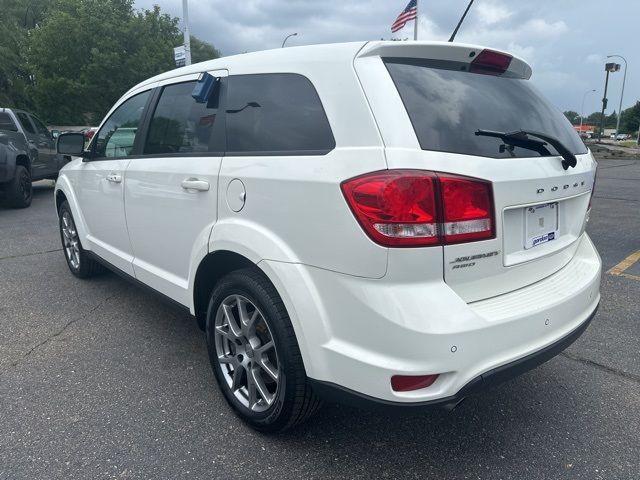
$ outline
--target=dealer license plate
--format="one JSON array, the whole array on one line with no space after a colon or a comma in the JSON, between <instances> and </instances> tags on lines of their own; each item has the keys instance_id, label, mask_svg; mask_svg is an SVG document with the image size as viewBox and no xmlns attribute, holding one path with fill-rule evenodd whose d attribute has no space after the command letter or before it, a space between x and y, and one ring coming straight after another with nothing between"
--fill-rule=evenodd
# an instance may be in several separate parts
<instances>
[{"instance_id":1,"label":"dealer license plate","mask_svg":"<svg viewBox=\"0 0 640 480\"><path fill-rule=\"evenodd\" d=\"M559 216L558 213L559 207L558 203L549 203L525 208L525 249L530 249L557 239L559 234L558 220Z\"/></svg>"}]
</instances>

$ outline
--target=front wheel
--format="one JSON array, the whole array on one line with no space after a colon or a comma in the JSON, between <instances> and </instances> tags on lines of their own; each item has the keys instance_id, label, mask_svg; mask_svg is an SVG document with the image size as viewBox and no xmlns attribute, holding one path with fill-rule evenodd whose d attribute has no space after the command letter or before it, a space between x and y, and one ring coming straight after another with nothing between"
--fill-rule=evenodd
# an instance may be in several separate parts
<instances>
[{"instance_id":1,"label":"front wheel","mask_svg":"<svg viewBox=\"0 0 640 480\"><path fill-rule=\"evenodd\" d=\"M321 403L308 384L298 344L288 315L280 297L273 286L263 273L256 268L234 271L221 280L212 292L207 313L206 331L209 356L216 379L227 401L242 419L258 430L268 432L284 431L304 421L320 407Z\"/></svg>"},{"instance_id":2,"label":"front wheel","mask_svg":"<svg viewBox=\"0 0 640 480\"><path fill-rule=\"evenodd\" d=\"M73 275L79 278L88 278L102 272L103 268L101 265L89 256L82 246L74 219L68 202L64 201L60 207L59 212L59 226L61 239L64 253L69 269Z\"/></svg>"}]
</instances>

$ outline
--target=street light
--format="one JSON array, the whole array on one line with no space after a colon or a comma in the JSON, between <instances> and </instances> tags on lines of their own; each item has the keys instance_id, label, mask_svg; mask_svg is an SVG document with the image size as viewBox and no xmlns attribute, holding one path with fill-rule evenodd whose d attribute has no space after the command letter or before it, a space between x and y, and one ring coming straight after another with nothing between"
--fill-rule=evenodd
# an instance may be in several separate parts
<instances>
[{"instance_id":1,"label":"street light","mask_svg":"<svg viewBox=\"0 0 640 480\"><path fill-rule=\"evenodd\" d=\"M282 45L281 49L282 47L283 49L287 41L290 37L296 36L299 34L297 33L293 33L284 38Z\"/></svg>"},{"instance_id":2,"label":"street light","mask_svg":"<svg viewBox=\"0 0 640 480\"><path fill-rule=\"evenodd\" d=\"M605 65L606 77L603 97L602 102L602 107L600 123L600 129L598 137L598 143L600 143L604 132L604 116L606 108L608 103L607 94L609 75L612 72L619 72L621 65L612 62Z\"/></svg>"},{"instance_id":3,"label":"street light","mask_svg":"<svg viewBox=\"0 0 640 480\"><path fill-rule=\"evenodd\" d=\"M595 89L590 89L592 90L589 90L584 93L582 101L580 119L581 117L580 126L580 133L582 133L583 122L584 112L584 105L586 97L589 93L592 93L596 91Z\"/></svg>"},{"instance_id":4,"label":"street light","mask_svg":"<svg viewBox=\"0 0 640 480\"><path fill-rule=\"evenodd\" d=\"M627 61L623 56L619 55L608 55L607 58L611 58L613 57L620 58L624 61L625 65L625 69L624 73L622 89L621 93L619 106L617 119L616 130L616 140L619 133L619 129L622 112L622 105L625 86L626 81L627 65Z\"/></svg>"}]
</instances>

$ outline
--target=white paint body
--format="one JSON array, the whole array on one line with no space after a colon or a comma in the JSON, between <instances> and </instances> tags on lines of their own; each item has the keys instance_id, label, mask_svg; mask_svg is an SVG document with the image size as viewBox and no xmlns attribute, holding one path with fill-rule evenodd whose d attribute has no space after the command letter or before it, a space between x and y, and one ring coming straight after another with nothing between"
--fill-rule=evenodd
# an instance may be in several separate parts
<instances>
[{"instance_id":1,"label":"white paint body","mask_svg":"<svg viewBox=\"0 0 640 480\"><path fill-rule=\"evenodd\" d=\"M218 59L165 73L131 89L114 108L133 95L161 85L192 79L202 70L228 76L256 73L288 72L306 75L319 93L336 141L336 148L324 156L143 158L89 162L74 160L61 171L56 187L69 199L83 246L134 277L194 311L194 276L202 260L213 251L231 251L248 258L269 277L284 301L294 326L308 377L333 383L378 399L399 402L419 402L452 396L477 375L528 355L562 338L588 319L599 302L601 260L583 228L597 164L590 153L578 156L577 167L564 172L557 157L498 159L421 150L410 120L380 56L424 56L454 60L467 58L468 44L376 42L292 48ZM493 182L497 226L496 239L442 247L398 249L381 247L368 238L348 207L340 189L341 181L369 172L398 168L433 170L481 178ZM522 207L553 201L562 205L560 239L527 251L522 248ZM432 387L405 393L392 391L389 378L395 374L413 375L441 373ZM489 253L500 253L477 261L473 268L453 269L457 258ZM181 181L193 177L210 183L209 191L189 191L181 187ZM510 68L527 78L532 71L522 60L514 59ZM111 172L123 176L120 184L105 180ZM238 196L244 194L244 204L238 204Z\"/></svg>"}]
</instances>

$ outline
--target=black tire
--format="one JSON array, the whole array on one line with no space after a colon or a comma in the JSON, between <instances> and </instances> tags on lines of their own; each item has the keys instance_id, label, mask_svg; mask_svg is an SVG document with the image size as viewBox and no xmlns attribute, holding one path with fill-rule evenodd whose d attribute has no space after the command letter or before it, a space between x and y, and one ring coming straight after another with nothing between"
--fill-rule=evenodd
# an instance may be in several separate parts
<instances>
[{"instance_id":1,"label":"black tire","mask_svg":"<svg viewBox=\"0 0 640 480\"><path fill-rule=\"evenodd\" d=\"M5 188L7 200L9 205L14 208L26 208L30 206L32 201L32 180L28 169L21 165L17 165L13 179L7 184Z\"/></svg>"},{"instance_id":2,"label":"black tire","mask_svg":"<svg viewBox=\"0 0 640 480\"><path fill-rule=\"evenodd\" d=\"M59 227L63 251L69 269L74 276L84 279L94 276L103 272L104 267L88 255L86 251L82 247L70 207L66 199L61 205L59 209ZM71 231L69 239L74 242L77 242L77 251L75 251L75 255L72 253L73 247L68 244L65 239L65 222L70 222Z\"/></svg>"},{"instance_id":3,"label":"black tire","mask_svg":"<svg viewBox=\"0 0 640 480\"><path fill-rule=\"evenodd\" d=\"M274 287L265 275L256 268L247 268L232 272L219 281L211 295L207 312L206 333L209 356L214 373L219 386L228 402L239 417L257 430L265 432L281 432L300 424L316 412L321 407L321 400L314 394L308 382L299 348L291 322L283 302ZM261 314L258 318L263 319L269 336L275 345L278 374L277 386L269 407L262 397L264 411L256 412L239 400L234 392L229 384L230 366L221 364L216 347L215 327L219 309L222 303L235 296L240 296L254 305L247 306L245 311L255 307ZM256 365L254 357L256 353L252 350L251 357L254 367L249 362L249 369L256 368L262 372ZM249 370L245 368L244 372L245 380ZM226 378L222 368L226 369ZM225 341L219 336L219 341Z\"/></svg>"}]
</instances>

